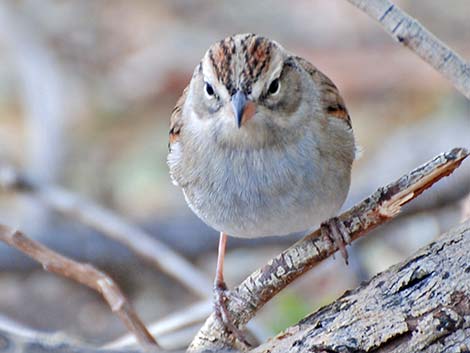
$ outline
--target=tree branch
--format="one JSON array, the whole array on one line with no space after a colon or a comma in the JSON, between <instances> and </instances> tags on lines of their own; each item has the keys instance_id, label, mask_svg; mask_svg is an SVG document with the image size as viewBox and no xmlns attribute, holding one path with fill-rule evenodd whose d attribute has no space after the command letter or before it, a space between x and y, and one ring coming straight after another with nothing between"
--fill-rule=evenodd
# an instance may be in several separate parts
<instances>
[{"instance_id":1,"label":"tree branch","mask_svg":"<svg viewBox=\"0 0 470 353\"><path fill-rule=\"evenodd\" d=\"M182 309L172 313L168 316L148 326L149 332L156 337L161 337L166 334L180 330L195 324L203 322L213 311L213 305L211 300L205 300L186 307ZM117 349L133 345L136 343L135 335L127 334L103 345L103 348L110 349ZM160 343L164 346L166 345L159 339Z\"/></svg>"},{"instance_id":2,"label":"tree branch","mask_svg":"<svg viewBox=\"0 0 470 353\"><path fill-rule=\"evenodd\" d=\"M263 305L289 284L323 260L338 250L335 244L325 236L321 236L321 231L317 230L284 251L262 268L254 272L237 287L233 292L227 305L236 326L242 327L260 310ZM470 153L466 149L456 148L447 153L441 154L392 183L378 190L369 197L339 216L350 235L351 240L355 240L379 225L389 220L398 214L402 206L416 197L440 179L452 173ZM235 346L233 339L224 329L212 313L189 347L190 352L224 349Z\"/></svg>"},{"instance_id":3,"label":"tree branch","mask_svg":"<svg viewBox=\"0 0 470 353\"><path fill-rule=\"evenodd\" d=\"M416 20L390 1L388 0L347 0L352 4L380 23L391 36L400 43L414 52L433 67L445 77L466 97L470 100L470 64L448 47L425 28Z\"/></svg>"},{"instance_id":4,"label":"tree branch","mask_svg":"<svg viewBox=\"0 0 470 353\"><path fill-rule=\"evenodd\" d=\"M330 353L350 352L415 353L468 352L470 348L470 221L457 227L416 253L410 258L378 275L358 288L348 292L331 304L306 317L301 321L255 349L249 353L332 352Z\"/></svg>"},{"instance_id":5,"label":"tree branch","mask_svg":"<svg viewBox=\"0 0 470 353\"><path fill-rule=\"evenodd\" d=\"M60 353L110 353L110 351L99 348L83 345L66 338L61 334L51 334L38 332L33 335L25 334L21 332L17 332L8 328L0 327L0 349L9 353L27 353L38 352L45 353L49 352ZM129 349L113 350L112 353L141 353L141 351L135 348Z\"/></svg>"},{"instance_id":6,"label":"tree branch","mask_svg":"<svg viewBox=\"0 0 470 353\"><path fill-rule=\"evenodd\" d=\"M321 237L317 231L292 246L274 259L262 269L255 272L237 288L229 306L238 324L242 325L247 321L272 297L282 288L320 261L337 250L330 241ZM468 153L465 149L454 149L448 153L440 155L391 184L380 190L339 217L351 232L352 238L356 239L374 227L386 221L398 212L402 204L408 202L445 175L450 174L467 157ZM61 351L78 353L99 352L96 348L83 346L64 341L62 337L58 343L49 337L20 337L10 332L0 331L0 341L14 348L13 352L22 352L33 346L46 350L60 347ZM213 349L230 346L232 342L217 324L213 316L207 320L205 325L191 346L191 350ZM405 321L413 325L409 326L409 331L424 332L418 320L425 319L424 323L431 321L429 313L424 313L415 320ZM470 333L462 326L461 330L450 336L448 327L444 332L445 339L468 337ZM410 273L422 273L412 269L423 256L422 251L401 268L410 268ZM439 308L431 313L444 320L450 312L450 319L454 318L454 313ZM405 289L412 286L416 278L406 277L397 288ZM344 305L346 296L329 306L347 310ZM253 352L267 352L271 348L269 341ZM296 332L294 327L288 334L276 336L275 341L283 340ZM434 243L429 247L440 252L446 247L440 243ZM7 233L9 239L15 232L7 228L0 228L0 234ZM452 308L460 310L462 301L454 300ZM451 239L443 241L458 248L460 243ZM261 298L250 303L244 300L250 296ZM468 264L469 259L457 258ZM324 332L335 334L334 330L325 330ZM55 266L46 265L51 271ZM459 266L460 262L454 262L454 266ZM447 252L456 253L452 248ZM374 281L380 281L380 277L376 277ZM317 329L325 326L317 324ZM446 271L442 265L439 270ZM462 321L457 317L459 326ZM467 222L467 234L470 227ZM352 294L362 290L358 288ZM195 347L198 341L203 343ZM326 309L316 315L325 313ZM47 255L46 262L51 258ZM456 311L458 316L463 313ZM300 325L308 322L303 320ZM469 239L462 236L462 240ZM420 274L418 280L423 279ZM448 288L443 284L441 288ZM465 280L459 283L466 284ZM298 268L293 267L300 264Z\"/></svg>"},{"instance_id":7,"label":"tree branch","mask_svg":"<svg viewBox=\"0 0 470 353\"><path fill-rule=\"evenodd\" d=\"M77 195L62 188L55 186L36 184L9 166L0 166L0 186L7 190L21 191L32 194L54 210L71 218L76 219L99 231L108 237L122 244L148 262L154 265L202 298L211 298L212 281L201 271L166 245L111 211L81 198Z\"/></svg>"},{"instance_id":8,"label":"tree branch","mask_svg":"<svg viewBox=\"0 0 470 353\"><path fill-rule=\"evenodd\" d=\"M145 326L138 316L125 296L114 281L107 275L88 264L79 263L61 255L55 252L41 244L30 239L22 233L4 225L0 225L0 240L22 252L41 264L46 271L52 272L71 279L89 287L100 293L111 307L111 310L117 314L127 327L135 336L140 345L146 350L154 349L158 347L157 343L147 330Z\"/></svg>"},{"instance_id":9,"label":"tree branch","mask_svg":"<svg viewBox=\"0 0 470 353\"><path fill-rule=\"evenodd\" d=\"M9 165L0 165L0 188L7 190L26 193L32 195L56 211L71 218L76 219L101 232L107 237L120 243L148 262L157 267L199 296L210 301L212 297L212 282L207 275L165 244L156 239L144 231L128 222L112 211L86 200L71 192L58 186L44 185L35 183ZM212 311L212 305L207 302L204 308L205 314L198 310L199 318L202 322ZM260 332L259 326L252 322L249 329L255 335ZM190 315L188 323L194 321L194 317ZM159 323L157 327L162 327Z\"/></svg>"}]
</instances>

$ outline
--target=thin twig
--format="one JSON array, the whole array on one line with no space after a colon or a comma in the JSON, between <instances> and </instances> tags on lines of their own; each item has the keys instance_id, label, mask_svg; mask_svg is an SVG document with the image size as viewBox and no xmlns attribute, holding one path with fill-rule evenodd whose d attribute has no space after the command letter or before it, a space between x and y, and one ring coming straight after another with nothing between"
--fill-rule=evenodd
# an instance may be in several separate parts
<instances>
[{"instance_id":1,"label":"thin twig","mask_svg":"<svg viewBox=\"0 0 470 353\"><path fill-rule=\"evenodd\" d=\"M419 23L416 19L410 16L400 8L388 0L347 0L352 4L380 23L391 36L400 43L411 50L428 63L445 77L466 97L470 100L470 64L453 51Z\"/></svg>"},{"instance_id":2,"label":"thin twig","mask_svg":"<svg viewBox=\"0 0 470 353\"><path fill-rule=\"evenodd\" d=\"M235 324L239 327L243 327L262 307L282 289L323 260L338 250L337 246L326 236L322 236L318 229L275 257L266 265L253 273L233 290L228 307ZM441 154L392 183L379 189L369 197L339 216L339 220L343 223L350 236L352 241L357 239L379 225L391 219L399 213L402 206L415 198L440 179L452 173L470 153L466 149L456 148L447 153ZM232 338L221 325L212 313L189 347L189 352L196 352L208 349L222 349L233 347L235 343Z\"/></svg>"},{"instance_id":3,"label":"thin twig","mask_svg":"<svg viewBox=\"0 0 470 353\"><path fill-rule=\"evenodd\" d=\"M0 166L0 188L32 194L57 212L78 220L101 232L106 236L126 246L136 254L155 266L204 299L212 299L212 281L201 271L184 258L170 248L142 230L128 222L113 212L84 199L73 193L57 186L38 185L34 183L11 166L6 164ZM256 337L263 331L259 325L253 322L248 329ZM201 322L212 312L212 305L206 304L207 316L199 318Z\"/></svg>"},{"instance_id":4,"label":"thin twig","mask_svg":"<svg viewBox=\"0 0 470 353\"><path fill-rule=\"evenodd\" d=\"M212 313L213 309L212 301L206 300L191 305L171 314L167 317L160 320L152 324L148 327L150 333L156 337L160 337L164 335L187 327L203 321ZM135 336L130 334L127 334L104 345L103 348L108 349L114 349L121 348L132 345L136 343Z\"/></svg>"},{"instance_id":5,"label":"thin twig","mask_svg":"<svg viewBox=\"0 0 470 353\"><path fill-rule=\"evenodd\" d=\"M470 287L470 273L469 269L470 257L470 222L466 222L441 235L431 243L416 252L405 260L391 267L353 290L346 292L334 302L309 315L296 324L284 330L275 337L249 352L251 353L288 353L311 352L319 353L334 352L417 353L470 352L470 313L469 309Z\"/></svg>"},{"instance_id":6,"label":"thin twig","mask_svg":"<svg viewBox=\"0 0 470 353\"><path fill-rule=\"evenodd\" d=\"M0 240L24 253L41 264L46 271L52 272L71 279L77 282L87 286L102 294L113 312L117 314L127 327L135 336L140 345L146 350L158 348L157 343L147 330L145 326L138 316L125 296L114 281L107 275L88 264L80 263L63 256L41 244L30 239L21 232L13 229L4 225L0 225Z\"/></svg>"},{"instance_id":7,"label":"thin twig","mask_svg":"<svg viewBox=\"0 0 470 353\"><path fill-rule=\"evenodd\" d=\"M157 267L199 296L205 299L211 297L212 281L201 271L166 245L111 211L81 198L77 195L60 187L35 184L19 173L12 167L4 165L0 169L0 186L8 190L21 191L33 194L51 208L71 218L76 219L97 230L106 236L124 245L136 254Z\"/></svg>"},{"instance_id":8,"label":"thin twig","mask_svg":"<svg viewBox=\"0 0 470 353\"><path fill-rule=\"evenodd\" d=\"M20 335L24 337L29 337L31 338L36 337L42 333L17 321L12 318L7 316L3 314L0 314L0 331L5 330L10 332L14 334Z\"/></svg>"},{"instance_id":9,"label":"thin twig","mask_svg":"<svg viewBox=\"0 0 470 353\"><path fill-rule=\"evenodd\" d=\"M197 324L204 322L213 311L213 305L212 300L204 300L196 303L170 314L154 323L148 325L149 332L155 337L159 337L159 341L166 348L167 336L180 332L188 328L192 328ZM104 349L120 349L134 345L136 343L135 336L131 334L127 334L103 345ZM247 323L247 328L255 340L257 339L261 342L270 336L268 332L254 321ZM191 341L194 336L194 333L188 340L183 342L179 341L179 346L187 346Z\"/></svg>"}]
</instances>

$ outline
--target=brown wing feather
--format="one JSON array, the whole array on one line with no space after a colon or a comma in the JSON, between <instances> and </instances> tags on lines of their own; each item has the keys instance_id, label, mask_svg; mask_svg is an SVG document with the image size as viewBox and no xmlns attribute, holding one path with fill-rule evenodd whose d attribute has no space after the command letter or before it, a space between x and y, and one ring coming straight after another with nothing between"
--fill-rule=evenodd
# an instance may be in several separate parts
<instances>
[{"instance_id":1,"label":"brown wing feather","mask_svg":"<svg viewBox=\"0 0 470 353\"><path fill-rule=\"evenodd\" d=\"M182 126L183 126L182 111L187 95L189 84L183 91L182 95L178 100L171 114L170 119L169 143L169 148L171 151L171 145L175 143L179 138Z\"/></svg>"},{"instance_id":2,"label":"brown wing feather","mask_svg":"<svg viewBox=\"0 0 470 353\"><path fill-rule=\"evenodd\" d=\"M300 57L296 57L297 62L309 73L314 81L320 89L322 94L323 106L326 112L329 116L333 116L346 122L351 129L351 120L343 100L335 84L324 74L320 71L312 64L306 60Z\"/></svg>"}]
</instances>

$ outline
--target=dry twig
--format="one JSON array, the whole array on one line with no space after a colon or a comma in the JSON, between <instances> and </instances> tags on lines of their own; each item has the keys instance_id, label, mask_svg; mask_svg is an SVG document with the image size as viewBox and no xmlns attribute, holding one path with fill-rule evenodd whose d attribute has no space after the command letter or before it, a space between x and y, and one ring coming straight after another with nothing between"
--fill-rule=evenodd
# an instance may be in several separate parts
<instances>
[{"instance_id":1,"label":"dry twig","mask_svg":"<svg viewBox=\"0 0 470 353\"><path fill-rule=\"evenodd\" d=\"M142 230L128 222L111 211L83 199L71 192L59 187L35 184L9 166L1 166L0 171L0 186L8 190L21 191L33 194L50 207L58 212L75 219L101 232L106 236L124 245L136 254L157 267L202 298L211 298L212 281L201 271L166 245Z\"/></svg>"},{"instance_id":2,"label":"dry twig","mask_svg":"<svg viewBox=\"0 0 470 353\"><path fill-rule=\"evenodd\" d=\"M83 199L71 192L56 186L37 185L8 165L2 165L0 169L0 188L28 193L36 197L56 211L72 218L76 219L101 232L106 236L126 246L136 254L157 267L199 296L205 299L212 299L212 281L201 271L166 245L142 230L121 218L111 211ZM166 333L172 330L177 330L192 324L195 320L202 321L212 312L212 302L206 301L196 304L198 310L192 315L176 315L178 322L174 321L173 314L168 318L169 322L162 320L150 325L156 329L150 331L158 337L161 329ZM259 334L260 330L257 324L252 323L250 331ZM127 336L123 336L123 342L129 342Z\"/></svg>"},{"instance_id":3,"label":"dry twig","mask_svg":"<svg viewBox=\"0 0 470 353\"><path fill-rule=\"evenodd\" d=\"M433 67L445 77L466 97L470 100L470 64L448 47L425 28L415 19L407 14L397 6L388 0L347 0L352 4L380 23L389 34L400 43L414 52Z\"/></svg>"},{"instance_id":4,"label":"dry twig","mask_svg":"<svg viewBox=\"0 0 470 353\"><path fill-rule=\"evenodd\" d=\"M338 250L335 244L329 239L321 235L321 231L317 230L304 238L274 258L266 265L253 273L238 286L234 290L228 304L228 308L237 326L242 327L272 298L282 289L323 260ZM441 154L392 183L379 189L369 197L339 216L339 220L343 223L350 235L352 241L357 239L379 225L389 220L398 214L402 206L416 197L440 179L452 173L470 153L466 149L456 148L447 153ZM233 338L226 332L212 314L205 323L189 347L189 351L201 351L207 349L224 349L234 346Z\"/></svg>"},{"instance_id":5,"label":"dry twig","mask_svg":"<svg viewBox=\"0 0 470 353\"><path fill-rule=\"evenodd\" d=\"M149 325L149 330L154 336L159 337L164 335L190 326L201 322L208 317L213 310L213 306L212 301L206 300L191 305L171 314L167 317ZM103 348L108 349L115 349L130 346L136 343L134 335L127 334L104 345Z\"/></svg>"},{"instance_id":6,"label":"dry twig","mask_svg":"<svg viewBox=\"0 0 470 353\"><path fill-rule=\"evenodd\" d=\"M145 326L115 282L109 276L90 265L74 261L55 252L41 244L30 239L22 233L4 225L0 225L0 240L19 250L41 264L46 271L52 272L71 279L77 282L87 286L101 293L111 308L111 310L117 314L127 327L135 336L140 345L146 350L154 349L158 347L157 343L147 330Z\"/></svg>"}]
</instances>

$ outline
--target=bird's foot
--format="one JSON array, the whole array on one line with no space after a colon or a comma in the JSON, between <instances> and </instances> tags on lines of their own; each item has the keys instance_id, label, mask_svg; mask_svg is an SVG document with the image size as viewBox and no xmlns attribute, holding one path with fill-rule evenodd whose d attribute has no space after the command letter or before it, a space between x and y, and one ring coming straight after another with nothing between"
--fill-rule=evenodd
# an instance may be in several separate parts
<instances>
[{"instance_id":1,"label":"bird's foot","mask_svg":"<svg viewBox=\"0 0 470 353\"><path fill-rule=\"evenodd\" d=\"M346 249L346 245L350 245L351 241L350 235L343 222L336 217L334 217L326 221L321 224L321 232L323 236L330 240L332 244L336 245L339 249L344 260L347 265L348 263L348 253Z\"/></svg>"},{"instance_id":2,"label":"bird's foot","mask_svg":"<svg viewBox=\"0 0 470 353\"><path fill-rule=\"evenodd\" d=\"M235 325L231 315L227 307L227 303L230 299L231 301L230 294L224 281L214 285L214 308L216 317L220 322L223 327L229 332L239 341L247 347L251 347L251 344L246 340L245 336L241 330Z\"/></svg>"}]
</instances>

